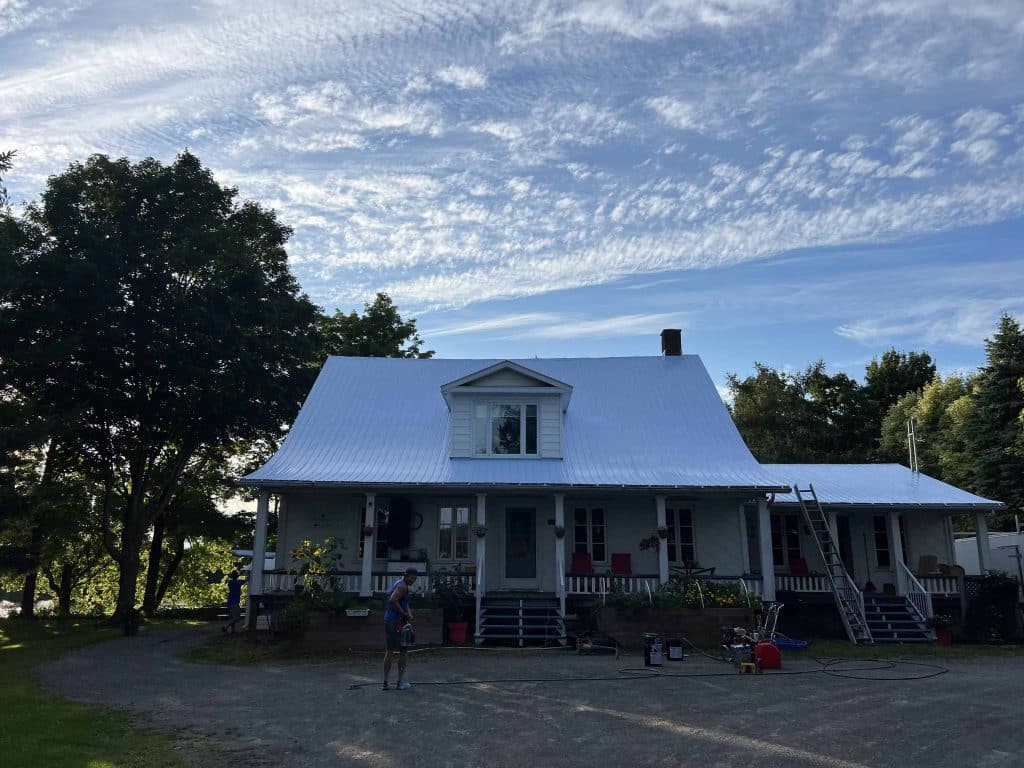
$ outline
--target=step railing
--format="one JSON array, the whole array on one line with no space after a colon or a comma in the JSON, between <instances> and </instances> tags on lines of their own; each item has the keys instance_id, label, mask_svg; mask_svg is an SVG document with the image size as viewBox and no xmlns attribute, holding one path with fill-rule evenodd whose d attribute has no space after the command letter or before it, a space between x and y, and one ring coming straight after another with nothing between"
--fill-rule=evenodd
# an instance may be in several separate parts
<instances>
[{"instance_id":1,"label":"step railing","mask_svg":"<svg viewBox=\"0 0 1024 768\"><path fill-rule=\"evenodd\" d=\"M910 570L906 566L904 562L899 563L908 582L908 592L906 596L909 602L917 612L922 621L926 621L934 617L934 613L932 599L930 594Z\"/></svg>"}]
</instances>

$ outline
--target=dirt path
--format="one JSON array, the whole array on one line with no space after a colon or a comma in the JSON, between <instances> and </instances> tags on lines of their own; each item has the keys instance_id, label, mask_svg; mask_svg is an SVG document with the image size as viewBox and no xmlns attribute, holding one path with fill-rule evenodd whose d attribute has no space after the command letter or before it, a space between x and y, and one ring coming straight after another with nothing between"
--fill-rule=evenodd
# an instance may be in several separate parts
<instances>
[{"instance_id":1,"label":"dirt path","mask_svg":"<svg viewBox=\"0 0 1024 768\"><path fill-rule=\"evenodd\" d=\"M321 766L676 766L683 763L715 767L745 764L831 768L870 766L1020 766L1018 724L1024 659L959 662L944 676L910 682L874 682L817 675L740 677L719 664L694 657L665 668L667 672L721 676L630 680L618 670L642 664L642 659L584 656L558 651L515 652L455 651L415 656L410 666L411 692L379 691L379 658L366 656L328 663L232 668L188 663L179 654L209 638L210 630L173 629L83 648L39 669L43 683L70 698L129 710L158 727L205 733L219 754L203 765L314 767ZM429 685L425 683L557 677L563 681ZM816 668L812 660L789 662L789 671ZM571 677L604 678L572 683Z\"/></svg>"}]
</instances>

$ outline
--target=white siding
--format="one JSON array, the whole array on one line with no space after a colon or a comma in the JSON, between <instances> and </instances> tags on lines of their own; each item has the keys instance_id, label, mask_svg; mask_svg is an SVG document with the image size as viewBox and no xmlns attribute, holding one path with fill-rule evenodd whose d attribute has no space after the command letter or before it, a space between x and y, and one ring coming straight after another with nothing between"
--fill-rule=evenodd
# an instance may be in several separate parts
<instances>
[{"instance_id":1,"label":"white siding","mask_svg":"<svg viewBox=\"0 0 1024 768\"><path fill-rule=\"evenodd\" d=\"M481 387L526 387L551 386L537 379L519 373L510 369L506 369L468 383L468 386Z\"/></svg>"}]
</instances>

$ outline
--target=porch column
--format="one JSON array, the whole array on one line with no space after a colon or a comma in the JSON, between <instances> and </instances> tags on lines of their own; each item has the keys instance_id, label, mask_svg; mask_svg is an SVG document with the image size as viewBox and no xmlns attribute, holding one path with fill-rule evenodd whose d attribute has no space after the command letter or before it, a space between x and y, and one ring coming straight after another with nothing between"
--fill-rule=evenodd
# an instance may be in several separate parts
<instances>
[{"instance_id":1,"label":"porch column","mask_svg":"<svg viewBox=\"0 0 1024 768\"><path fill-rule=\"evenodd\" d=\"M776 601L775 578L771 536L771 522L767 499L759 498L758 505L759 541L762 578L762 597L764 601L771 602Z\"/></svg>"},{"instance_id":2,"label":"porch column","mask_svg":"<svg viewBox=\"0 0 1024 768\"><path fill-rule=\"evenodd\" d=\"M565 575L565 541L564 536L560 538L556 536L555 541L555 548L556 590L559 597L564 597L566 593L566 588L564 583ZM560 528L565 529L564 494L558 493L554 495L555 509L555 525L556 529Z\"/></svg>"},{"instance_id":3,"label":"porch column","mask_svg":"<svg viewBox=\"0 0 1024 768\"><path fill-rule=\"evenodd\" d=\"M479 592L481 596L486 593L486 536L482 537L477 536L476 544L477 582L479 586ZM476 517L477 525L481 526L485 526L486 522L486 494L482 493L477 493Z\"/></svg>"},{"instance_id":4,"label":"porch column","mask_svg":"<svg viewBox=\"0 0 1024 768\"><path fill-rule=\"evenodd\" d=\"M663 540L659 540L658 554L659 564L659 583L664 584L668 582L668 560L667 539ZM666 507L666 496L662 495L657 495L656 500L657 528L663 528L667 526Z\"/></svg>"},{"instance_id":5,"label":"porch column","mask_svg":"<svg viewBox=\"0 0 1024 768\"><path fill-rule=\"evenodd\" d=\"M375 509L375 493L366 493L365 510L363 526L374 528L374 532L364 537L362 569L360 588L360 597L369 597L372 593L372 570L375 553L375 539L376 531L374 527L376 522Z\"/></svg>"},{"instance_id":6,"label":"porch column","mask_svg":"<svg viewBox=\"0 0 1024 768\"><path fill-rule=\"evenodd\" d=\"M904 563L902 551L902 538L899 523L899 512L890 509L887 513L887 520L891 551L891 556L896 574L896 581L897 593L902 596L909 592L909 584L903 567Z\"/></svg>"},{"instance_id":7,"label":"porch column","mask_svg":"<svg viewBox=\"0 0 1024 768\"><path fill-rule=\"evenodd\" d=\"M991 566L992 562L987 524L987 516L985 512L975 512L976 531L979 567L981 575L985 575Z\"/></svg>"},{"instance_id":8,"label":"porch column","mask_svg":"<svg viewBox=\"0 0 1024 768\"><path fill-rule=\"evenodd\" d=\"M247 616L250 630L256 630L256 598L263 595L264 566L266 547L266 535L269 507L269 491L260 491L257 498L257 510L254 535L253 556L248 587Z\"/></svg>"},{"instance_id":9,"label":"porch column","mask_svg":"<svg viewBox=\"0 0 1024 768\"><path fill-rule=\"evenodd\" d=\"M747 526L745 510L746 504L740 503L738 512L739 530L739 535L741 554L741 561L742 575L750 573L750 558L749 547L747 537Z\"/></svg>"}]
</instances>

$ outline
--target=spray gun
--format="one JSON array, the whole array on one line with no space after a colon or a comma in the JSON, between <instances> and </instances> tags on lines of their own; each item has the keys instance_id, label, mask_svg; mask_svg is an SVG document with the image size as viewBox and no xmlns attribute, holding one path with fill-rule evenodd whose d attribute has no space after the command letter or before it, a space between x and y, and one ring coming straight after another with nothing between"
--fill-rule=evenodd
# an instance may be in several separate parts
<instances>
[{"instance_id":1,"label":"spray gun","mask_svg":"<svg viewBox=\"0 0 1024 768\"><path fill-rule=\"evenodd\" d=\"M411 621L407 621L400 632L400 646L403 648L408 648L414 646L415 642L415 636L413 626Z\"/></svg>"}]
</instances>

